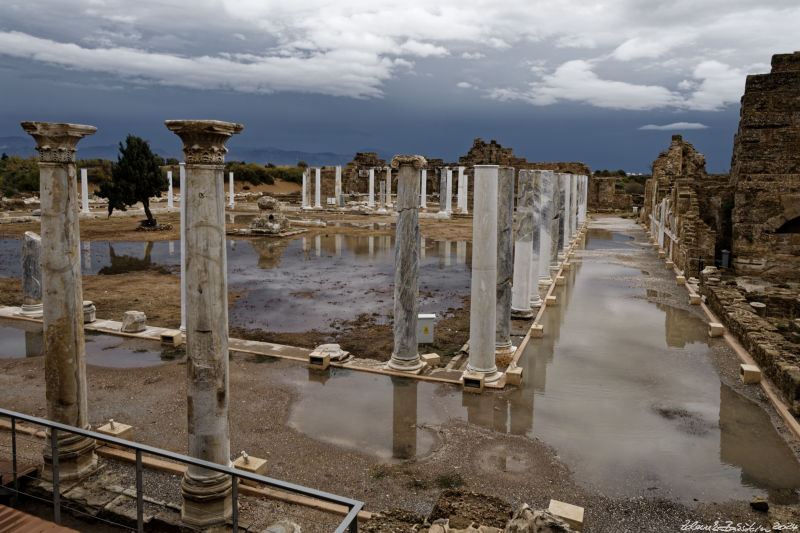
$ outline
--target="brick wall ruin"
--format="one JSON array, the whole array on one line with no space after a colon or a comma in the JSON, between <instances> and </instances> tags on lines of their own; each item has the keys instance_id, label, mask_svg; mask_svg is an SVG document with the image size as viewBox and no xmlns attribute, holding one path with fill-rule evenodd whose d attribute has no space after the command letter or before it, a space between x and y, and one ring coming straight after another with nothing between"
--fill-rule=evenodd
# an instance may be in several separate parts
<instances>
[{"instance_id":1,"label":"brick wall ruin","mask_svg":"<svg viewBox=\"0 0 800 533\"><path fill-rule=\"evenodd\" d=\"M800 281L800 51L792 54L773 55L771 73L748 76L741 105L739 130L734 139L734 147L731 165L731 181L735 194L732 216L733 227L732 238L733 263L738 274L751 274L773 279Z\"/></svg>"}]
</instances>

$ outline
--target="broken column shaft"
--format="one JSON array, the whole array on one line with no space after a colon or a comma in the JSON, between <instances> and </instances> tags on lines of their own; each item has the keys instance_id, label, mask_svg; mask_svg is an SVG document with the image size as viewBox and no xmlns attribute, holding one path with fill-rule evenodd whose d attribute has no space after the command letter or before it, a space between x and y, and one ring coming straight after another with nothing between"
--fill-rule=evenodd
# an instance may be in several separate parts
<instances>
[{"instance_id":1,"label":"broken column shaft","mask_svg":"<svg viewBox=\"0 0 800 533\"><path fill-rule=\"evenodd\" d=\"M396 224L394 294L394 347L391 359L388 364L389 368L404 371L417 371L422 365L418 352L417 339L417 328L419 281L419 254L420 234L418 216L419 180L420 171L426 163L425 157L410 155L396 155L391 162L392 168L398 169L397 218Z\"/></svg>"},{"instance_id":2,"label":"broken column shaft","mask_svg":"<svg viewBox=\"0 0 800 533\"><path fill-rule=\"evenodd\" d=\"M228 353L228 323L225 230L224 159L226 140L241 131L243 125L209 120L167 120L165 125L182 139L186 166L186 189L183 196L186 201L186 301L189 312L186 319L188 450L190 456L227 466L230 462L230 449L228 415L229 397ZM229 476L189 465L184 475L181 487L184 501L181 518L190 526L204 527L222 524L231 514L231 480Z\"/></svg>"},{"instance_id":3,"label":"broken column shaft","mask_svg":"<svg viewBox=\"0 0 800 533\"><path fill-rule=\"evenodd\" d=\"M534 197L532 172L528 170L520 170L518 177L518 186L517 223L515 235L514 260L514 271L512 291L511 313L514 318L529 318L533 315L530 304L532 260L532 243L534 228ZM533 278L534 284L537 278Z\"/></svg>"},{"instance_id":4,"label":"broken column shaft","mask_svg":"<svg viewBox=\"0 0 800 533\"><path fill-rule=\"evenodd\" d=\"M22 252L22 293L23 297L20 315L31 317L42 317L42 265L41 267L42 248L41 237L37 234L33 232L25 232L23 237Z\"/></svg>"},{"instance_id":5,"label":"broken column shaft","mask_svg":"<svg viewBox=\"0 0 800 533\"><path fill-rule=\"evenodd\" d=\"M88 429L88 422L81 266L79 251L79 231L75 158L76 144L82 137L93 134L96 130L94 126L37 122L22 122L22 128L36 140L36 148L39 154L42 253L41 251L43 322L47 419L82 429ZM58 432L58 455L59 479L64 480L80 478L92 472L95 466L94 440L64 432ZM45 446L43 478L52 480L52 454L50 446Z\"/></svg>"}]
</instances>

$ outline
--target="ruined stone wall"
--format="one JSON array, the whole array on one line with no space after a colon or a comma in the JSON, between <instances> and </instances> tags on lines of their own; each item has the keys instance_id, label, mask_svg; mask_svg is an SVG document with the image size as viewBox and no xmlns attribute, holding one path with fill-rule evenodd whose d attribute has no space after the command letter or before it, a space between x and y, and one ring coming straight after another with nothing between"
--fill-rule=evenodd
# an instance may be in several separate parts
<instances>
[{"instance_id":1,"label":"ruined stone wall","mask_svg":"<svg viewBox=\"0 0 800 533\"><path fill-rule=\"evenodd\" d=\"M386 165L386 160L379 158L376 152L360 152L355 155L354 159L345 166L342 171L342 190L344 194L358 193L359 194L368 194L369 180L369 168L375 168L375 194L377 199L379 188L378 184L379 178L383 176L382 170Z\"/></svg>"},{"instance_id":2,"label":"ruined stone wall","mask_svg":"<svg viewBox=\"0 0 800 533\"><path fill-rule=\"evenodd\" d=\"M773 55L771 73L748 76L741 105L739 130L734 139L730 181L734 189L732 245L733 263L737 273L758 275L771 279L800 281L800 152L800 53Z\"/></svg>"},{"instance_id":3,"label":"ruined stone wall","mask_svg":"<svg viewBox=\"0 0 800 533\"><path fill-rule=\"evenodd\" d=\"M598 210L613 208L615 191L615 177L600 177L591 175L589 179L588 192L588 196L587 201L589 209Z\"/></svg>"}]
</instances>

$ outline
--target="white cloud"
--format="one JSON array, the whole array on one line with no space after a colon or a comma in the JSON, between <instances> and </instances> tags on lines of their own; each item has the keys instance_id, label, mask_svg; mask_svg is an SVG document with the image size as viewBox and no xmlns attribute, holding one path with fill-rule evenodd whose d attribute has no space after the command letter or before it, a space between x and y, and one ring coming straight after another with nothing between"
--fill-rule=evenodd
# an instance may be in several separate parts
<instances>
[{"instance_id":1,"label":"white cloud","mask_svg":"<svg viewBox=\"0 0 800 533\"><path fill-rule=\"evenodd\" d=\"M712 111L720 108L726 104L738 102L743 94L746 74L743 70L731 67L718 61L703 61L694 69L693 76L700 81L699 85L687 99L686 106L691 109Z\"/></svg>"},{"instance_id":2,"label":"white cloud","mask_svg":"<svg viewBox=\"0 0 800 533\"><path fill-rule=\"evenodd\" d=\"M475 87L471 83L464 81L457 83L457 87L460 88L465 89L469 89Z\"/></svg>"},{"instance_id":3,"label":"white cloud","mask_svg":"<svg viewBox=\"0 0 800 533\"><path fill-rule=\"evenodd\" d=\"M485 54L478 52L470 53L472 52L464 52L460 55L462 59L471 60L475 60L482 59L486 57Z\"/></svg>"},{"instance_id":4,"label":"white cloud","mask_svg":"<svg viewBox=\"0 0 800 533\"><path fill-rule=\"evenodd\" d=\"M650 124L644 125L638 128L640 130L671 131L686 130L691 130L706 129L709 127L701 123L693 122L677 122L675 123L660 125Z\"/></svg>"}]
</instances>

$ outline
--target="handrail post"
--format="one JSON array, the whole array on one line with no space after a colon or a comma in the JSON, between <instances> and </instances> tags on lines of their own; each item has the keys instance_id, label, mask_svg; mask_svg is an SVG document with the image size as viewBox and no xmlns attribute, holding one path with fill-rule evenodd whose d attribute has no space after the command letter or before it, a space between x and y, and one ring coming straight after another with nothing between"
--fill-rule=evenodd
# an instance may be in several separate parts
<instances>
[{"instance_id":1,"label":"handrail post","mask_svg":"<svg viewBox=\"0 0 800 533\"><path fill-rule=\"evenodd\" d=\"M16 431L16 418L12 417L11 420L11 429L12 451L12 465L13 477L14 493L11 499L12 506L16 506L18 500L19 488L18 470L17 461Z\"/></svg>"},{"instance_id":2,"label":"handrail post","mask_svg":"<svg viewBox=\"0 0 800 533\"><path fill-rule=\"evenodd\" d=\"M51 431L51 463L52 471L53 493L53 508L54 522L59 525L61 525L60 507L60 491L59 487L60 483L58 452L58 430L52 426Z\"/></svg>"},{"instance_id":3,"label":"handrail post","mask_svg":"<svg viewBox=\"0 0 800 533\"><path fill-rule=\"evenodd\" d=\"M232 533L238 533L238 476L232 474L232 524Z\"/></svg>"},{"instance_id":4,"label":"handrail post","mask_svg":"<svg viewBox=\"0 0 800 533\"><path fill-rule=\"evenodd\" d=\"M348 529L350 533L357 533L358 531L358 514L356 513L354 517L352 519L349 525ZM352 511L352 506L351 509Z\"/></svg>"},{"instance_id":5,"label":"handrail post","mask_svg":"<svg viewBox=\"0 0 800 533\"><path fill-rule=\"evenodd\" d=\"M143 474L142 467L142 453L140 449L136 449L136 486L137 508L137 533L143 533L143 485L142 478Z\"/></svg>"}]
</instances>

